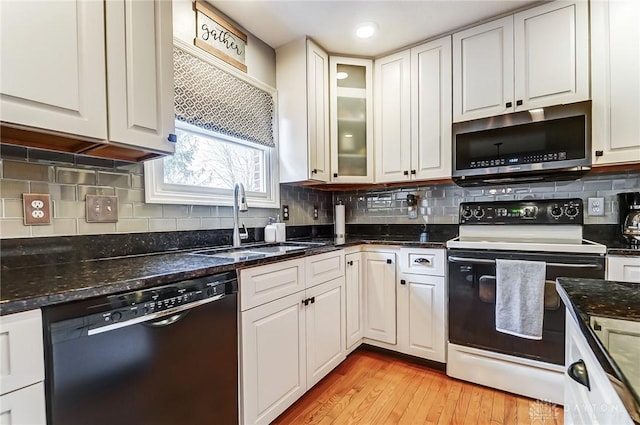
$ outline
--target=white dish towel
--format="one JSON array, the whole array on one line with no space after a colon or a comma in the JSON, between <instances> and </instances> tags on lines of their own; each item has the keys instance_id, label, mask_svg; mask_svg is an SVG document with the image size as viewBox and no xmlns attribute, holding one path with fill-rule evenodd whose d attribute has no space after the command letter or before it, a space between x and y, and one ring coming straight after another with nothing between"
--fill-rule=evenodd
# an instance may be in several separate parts
<instances>
[{"instance_id":1,"label":"white dish towel","mask_svg":"<svg viewBox=\"0 0 640 425\"><path fill-rule=\"evenodd\" d=\"M496 259L496 294L495 323L497 331L524 338L538 340L542 339L544 304L544 290L546 271L546 262Z\"/></svg>"}]
</instances>

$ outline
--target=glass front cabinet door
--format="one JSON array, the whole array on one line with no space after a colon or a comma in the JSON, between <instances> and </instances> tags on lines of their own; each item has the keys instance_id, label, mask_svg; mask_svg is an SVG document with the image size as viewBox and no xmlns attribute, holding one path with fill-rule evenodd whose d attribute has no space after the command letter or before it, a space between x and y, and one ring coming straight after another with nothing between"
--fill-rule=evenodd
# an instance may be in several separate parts
<instances>
[{"instance_id":1,"label":"glass front cabinet door","mask_svg":"<svg viewBox=\"0 0 640 425\"><path fill-rule=\"evenodd\" d=\"M338 57L330 57L330 77L331 171L331 181L337 183L373 183L373 165L372 72L372 60Z\"/></svg>"}]
</instances>

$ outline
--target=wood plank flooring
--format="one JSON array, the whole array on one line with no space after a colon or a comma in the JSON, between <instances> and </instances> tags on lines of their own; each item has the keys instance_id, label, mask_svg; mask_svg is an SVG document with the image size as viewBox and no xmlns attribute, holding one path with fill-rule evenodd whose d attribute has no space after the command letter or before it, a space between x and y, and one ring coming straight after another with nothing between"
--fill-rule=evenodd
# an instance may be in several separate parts
<instances>
[{"instance_id":1,"label":"wood plank flooring","mask_svg":"<svg viewBox=\"0 0 640 425\"><path fill-rule=\"evenodd\" d=\"M441 424L516 425L563 424L563 412L562 407L449 378L442 372L405 361L394 356L359 348L354 352L339 366L274 421L273 425L306 424L335 425L358 424L364 425Z\"/></svg>"}]
</instances>

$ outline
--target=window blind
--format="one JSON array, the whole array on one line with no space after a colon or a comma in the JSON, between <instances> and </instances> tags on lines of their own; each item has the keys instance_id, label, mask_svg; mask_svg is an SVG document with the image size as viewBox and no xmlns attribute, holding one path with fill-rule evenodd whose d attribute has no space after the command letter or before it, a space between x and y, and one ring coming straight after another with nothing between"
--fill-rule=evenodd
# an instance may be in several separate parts
<instances>
[{"instance_id":1,"label":"window blind","mask_svg":"<svg viewBox=\"0 0 640 425\"><path fill-rule=\"evenodd\" d=\"M175 107L176 119L207 130L238 138L264 146L275 147L273 123L274 111L274 101L271 94L252 85L181 49L174 46L173 57L174 61Z\"/></svg>"}]
</instances>

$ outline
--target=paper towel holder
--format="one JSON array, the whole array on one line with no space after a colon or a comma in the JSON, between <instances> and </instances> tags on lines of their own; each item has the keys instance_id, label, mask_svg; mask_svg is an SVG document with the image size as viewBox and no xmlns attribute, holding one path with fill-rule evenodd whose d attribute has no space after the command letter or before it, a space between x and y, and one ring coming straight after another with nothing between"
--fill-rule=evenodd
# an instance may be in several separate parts
<instances>
[{"instance_id":1,"label":"paper towel holder","mask_svg":"<svg viewBox=\"0 0 640 425\"><path fill-rule=\"evenodd\" d=\"M344 210L345 208L342 200L338 200L338 202L335 207L335 227L334 225L335 233L334 231L335 244L339 245L346 243L345 226L344 220L345 218ZM338 212L341 211L341 213Z\"/></svg>"}]
</instances>

